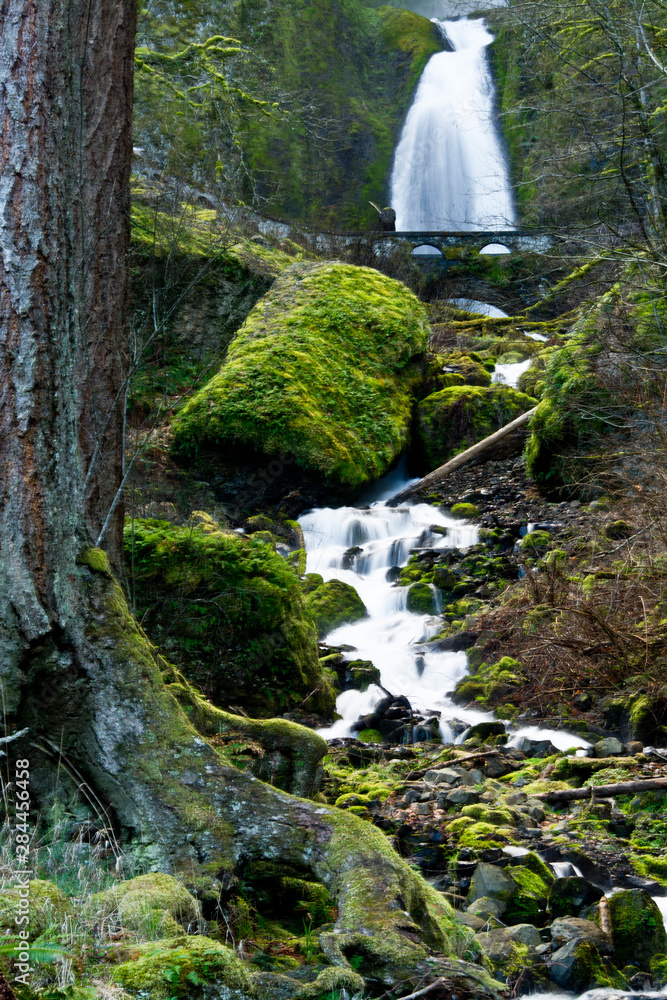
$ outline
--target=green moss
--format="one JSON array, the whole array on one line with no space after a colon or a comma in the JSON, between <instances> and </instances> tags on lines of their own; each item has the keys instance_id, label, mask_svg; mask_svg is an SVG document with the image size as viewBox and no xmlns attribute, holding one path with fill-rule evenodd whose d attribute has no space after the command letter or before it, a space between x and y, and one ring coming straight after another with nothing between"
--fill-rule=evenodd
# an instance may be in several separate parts
<instances>
[{"instance_id":1,"label":"green moss","mask_svg":"<svg viewBox=\"0 0 667 1000\"><path fill-rule=\"evenodd\" d=\"M524 551L530 554L544 553L548 547L551 541L551 537L548 531L536 530L528 533L520 540L520 548Z\"/></svg>"},{"instance_id":2,"label":"green moss","mask_svg":"<svg viewBox=\"0 0 667 1000\"><path fill-rule=\"evenodd\" d=\"M510 875L517 884L519 891L509 905L505 918L508 923L539 923L546 906L550 881L548 884L539 874L527 866L523 865L508 869Z\"/></svg>"},{"instance_id":3,"label":"green moss","mask_svg":"<svg viewBox=\"0 0 667 1000\"><path fill-rule=\"evenodd\" d=\"M410 358L424 348L427 326L423 308L406 288L372 270L336 264L294 265L278 280L269 294L256 306L229 349L227 360L218 374L188 402L174 422L175 448L193 454L202 444L221 449L237 447L293 457L302 468L345 487L353 488L382 474L406 444L410 419L410 379L405 370Z\"/></svg>"},{"instance_id":4,"label":"green moss","mask_svg":"<svg viewBox=\"0 0 667 1000\"><path fill-rule=\"evenodd\" d=\"M452 506L451 511L452 516L456 518L474 520L479 518L480 514L479 509L474 505L470 503L459 503Z\"/></svg>"},{"instance_id":5,"label":"green moss","mask_svg":"<svg viewBox=\"0 0 667 1000\"><path fill-rule=\"evenodd\" d=\"M421 582L417 582L412 584L409 588L407 596L407 610L414 613L422 615L433 615L436 611L435 596L433 591L428 584Z\"/></svg>"},{"instance_id":6,"label":"green moss","mask_svg":"<svg viewBox=\"0 0 667 1000\"><path fill-rule=\"evenodd\" d=\"M459 704L465 704L473 698L483 705L490 707L494 706L504 699L510 698L512 694L526 679L526 674L521 664L512 658L506 656L494 663L483 662L475 669L473 678L465 677L456 684L453 694L453 700Z\"/></svg>"},{"instance_id":7,"label":"green moss","mask_svg":"<svg viewBox=\"0 0 667 1000\"><path fill-rule=\"evenodd\" d=\"M514 838L514 834L511 830L508 838L504 828L480 821L473 821L472 825L467 825L459 837L458 846L471 848L478 852L495 847L501 847ZM461 817L468 819L473 817Z\"/></svg>"},{"instance_id":8,"label":"green moss","mask_svg":"<svg viewBox=\"0 0 667 1000\"><path fill-rule=\"evenodd\" d=\"M79 564L87 566L91 570L106 576L110 578L112 576L107 554L100 549L94 548L88 548L79 554L77 561Z\"/></svg>"},{"instance_id":9,"label":"green moss","mask_svg":"<svg viewBox=\"0 0 667 1000\"><path fill-rule=\"evenodd\" d=\"M115 918L123 927L145 933L156 933L160 936L171 936L182 932L183 927L194 929L201 924L201 909L198 903L178 879L167 874L153 873L120 883L92 898L98 915L103 918Z\"/></svg>"},{"instance_id":10,"label":"green moss","mask_svg":"<svg viewBox=\"0 0 667 1000\"><path fill-rule=\"evenodd\" d=\"M16 886L5 887L0 893L0 926L7 931L16 932L16 920L19 913L29 912L29 927L30 941L46 933L51 941L58 939L67 920L72 918L74 911L69 901L55 884L47 880L30 879L27 899L29 904L27 911L20 910L23 891Z\"/></svg>"},{"instance_id":11,"label":"green moss","mask_svg":"<svg viewBox=\"0 0 667 1000\"><path fill-rule=\"evenodd\" d=\"M128 522L125 535L127 556L132 560L137 610L147 631L169 655L187 670L188 677L220 704L239 703L265 716L288 708L316 690L307 707L330 714L334 706L333 692L321 675L314 632L296 574L274 550L260 541L223 531L211 518L200 518L183 527L149 519Z\"/></svg>"},{"instance_id":12,"label":"green moss","mask_svg":"<svg viewBox=\"0 0 667 1000\"><path fill-rule=\"evenodd\" d=\"M364 729L359 732L358 738L361 742L372 743L384 743L384 738L381 733L373 729Z\"/></svg>"},{"instance_id":13,"label":"green moss","mask_svg":"<svg viewBox=\"0 0 667 1000\"><path fill-rule=\"evenodd\" d=\"M609 906L613 931L615 957L619 965L631 963L638 964L640 968L647 969L653 954L664 953L667 949L667 938L661 913L656 903L643 889L620 890L609 898Z\"/></svg>"},{"instance_id":14,"label":"green moss","mask_svg":"<svg viewBox=\"0 0 667 1000\"><path fill-rule=\"evenodd\" d=\"M453 387L434 393L419 404L417 412L417 432L430 467L437 467L453 455L478 442L535 405L535 400L508 386L494 385L487 388L468 386Z\"/></svg>"},{"instance_id":15,"label":"green moss","mask_svg":"<svg viewBox=\"0 0 667 1000\"><path fill-rule=\"evenodd\" d=\"M205 937L184 937L140 945L136 948L136 957L113 970L113 979L128 989L141 991L155 1000L170 1000L174 997L185 997L193 993L196 988L210 983L219 990L224 988L228 1000L245 1000L250 992L251 978L246 966L234 953L232 949Z\"/></svg>"},{"instance_id":16,"label":"green moss","mask_svg":"<svg viewBox=\"0 0 667 1000\"><path fill-rule=\"evenodd\" d=\"M306 605L315 625L318 636L321 640L341 625L358 621L367 617L367 611L361 599L352 585L338 580L323 582L319 574L311 574L319 578L319 582L307 581L306 598Z\"/></svg>"}]
</instances>

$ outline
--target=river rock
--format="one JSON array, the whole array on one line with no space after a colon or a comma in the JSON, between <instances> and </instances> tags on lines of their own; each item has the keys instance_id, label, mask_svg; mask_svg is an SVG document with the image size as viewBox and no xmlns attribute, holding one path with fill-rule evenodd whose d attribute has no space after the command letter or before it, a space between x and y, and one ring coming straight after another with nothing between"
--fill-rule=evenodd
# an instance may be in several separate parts
<instances>
[{"instance_id":1,"label":"river rock","mask_svg":"<svg viewBox=\"0 0 667 1000\"><path fill-rule=\"evenodd\" d=\"M609 907L611 918L616 961L618 965L635 964L644 970L648 970L652 956L667 952L667 937L660 910L655 902L644 889L632 889L619 891L609 899Z\"/></svg>"},{"instance_id":2,"label":"river rock","mask_svg":"<svg viewBox=\"0 0 667 1000\"><path fill-rule=\"evenodd\" d=\"M438 770L434 769L427 771L423 778L425 782L431 784L447 784L452 786L462 783L463 777L459 769L447 768L443 768Z\"/></svg>"},{"instance_id":3,"label":"river rock","mask_svg":"<svg viewBox=\"0 0 667 1000\"><path fill-rule=\"evenodd\" d=\"M526 965L526 945L516 940L507 928L496 928L491 930L478 933L476 939L496 970L502 972L508 971L509 967L520 967Z\"/></svg>"},{"instance_id":4,"label":"river rock","mask_svg":"<svg viewBox=\"0 0 667 1000\"><path fill-rule=\"evenodd\" d=\"M554 945L558 948L568 943L579 941L591 942L601 954L610 955L613 950L612 942L608 935L603 932L598 925L591 921L575 917L565 917L554 920L551 926L551 934Z\"/></svg>"},{"instance_id":5,"label":"river rock","mask_svg":"<svg viewBox=\"0 0 667 1000\"><path fill-rule=\"evenodd\" d=\"M614 986L622 988L627 983L617 970L605 968L599 953L594 944L590 940L576 939L569 941L552 955L548 970L550 979L564 990L577 994L599 986Z\"/></svg>"},{"instance_id":6,"label":"river rock","mask_svg":"<svg viewBox=\"0 0 667 1000\"><path fill-rule=\"evenodd\" d=\"M462 631L448 637L428 644L427 649L432 650L455 652L465 651L475 645L479 633L471 631Z\"/></svg>"},{"instance_id":7,"label":"river rock","mask_svg":"<svg viewBox=\"0 0 667 1000\"><path fill-rule=\"evenodd\" d=\"M518 747L527 757L531 758L542 759L558 753L558 749L548 739L544 740L534 740L524 737L518 742Z\"/></svg>"},{"instance_id":8,"label":"river rock","mask_svg":"<svg viewBox=\"0 0 667 1000\"><path fill-rule=\"evenodd\" d=\"M473 875L468 896L469 904L483 897L501 900L508 903L518 891L516 883L503 869L481 861L477 866Z\"/></svg>"},{"instance_id":9,"label":"river rock","mask_svg":"<svg viewBox=\"0 0 667 1000\"><path fill-rule=\"evenodd\" d=\"M481 793L473 789L464 787L458 787L449 792L438 794L438 808L447 808L458 805L459 806L475 804L481 800Z\"/></svg>"},{"instance_id":10,"label":"river rock","mask_svg":"<svg viewBox=\"0 0 667 1000\"><path fill-rule=\"evenodd\" d=\"M487 896L483 896L473 901L466 909L467 913L486 919L490 917L494 917L498 919L502 918L507 909L507 902L501 899L495 899Z\"/></svg>"},{"instance_id":11,"label":"river rock","mask_svg":"<svg viewBox=\"0 0 667 1000\"><path fill-rule=\"evenodd\" d=\"M483 741L491 737L506 735L506 730L503 722L482 722L471 727L467 734L467 739L477 738Z\"/></svg>"},{"instance_id":12,"label":"river rock","mask_svg":"<svg viewBox=\"0 0 667 1000\"><path fill-rule=\"evenodd\" d=\"M609 737L594 744L593 753L596 758L603 758L613 756L621 756L624 752L624 746L619 740L614 737Z\"/></svg>"},{"instance_id":13,"label":"river rock","mask_svg":"<svg viewBox=\"0 0 667 1000\"><path fill-rule=\"evenodd\" d=\"M507 928L507 930L514 940L534 948L538 948L543 944L539 930L532 924L526 923L524 924L518 924Z\"/></svg>"},{"instance_id":14,"label":"river rock","mask_svg":"<svg viewBox=\"0 0 667 1000\"><path fill-rule=\"evenodd\" d=\"M557 878L551 886L548 899L548 908L554 918L578 915L582 908L588 906L600 898L604 894L602 890L582 877L573 876L571 877Z\"/></svg>"}]
</instances>

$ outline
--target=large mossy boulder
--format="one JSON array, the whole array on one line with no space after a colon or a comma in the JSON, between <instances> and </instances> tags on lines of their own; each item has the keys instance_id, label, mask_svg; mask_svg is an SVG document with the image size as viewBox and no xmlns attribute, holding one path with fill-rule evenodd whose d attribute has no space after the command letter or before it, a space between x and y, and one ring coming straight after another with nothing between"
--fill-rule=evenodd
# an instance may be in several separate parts
<instances>
[{"instance_id":1,"label":"large mossy boulder","mask_svg":"<svg viewBox=\"0 0 667 1000\"><path fill-rule=\"evenodd\" d=\"M341 625L355 622L367 618L367 609L353 586L340 580L332 580L324 582L320 574L309 574L306 578L305 590L307 608L313 619L317 630L318 638L322 639Z\"/></svg>"},{"instance_id":2,"label":"large mossy boulder","mask_svg":"<svg viewBox=\"0 0 667 1000\"><path fill-rule=\"evenodd\" d=\"M167 937L187 931L194 932L202 922L201 906L179 880L169 874L151 873L133 879L119 882L107 890L96 895L93 900L98 918L107 922L116 923L125 928L151 935L156 934Z\"/></svg>"},{"instance_id":3,"label":"large mossy boulder","mask_svg":"<svg viewBox=\"0 0 667 1000\"><path fill-rule=\"evenodd\" d=\"M487 387L463 385L444 389L429 396L419 404L417 412L417 433L430 468L435 468L457 453L471 446L494 432L534 406L536 401L531 397L508 386L496 384Z\"/></svg>"},{"instance_id":4,"label":"large mossy boulder","mask_svg":"<svg viewBox=\"0 0 667 1000\"><path fill-rule=\"evenodd\" d=\"M644 889L632 889L615 892L609 900L613 936L615 960L618 965L635 964L645 971L649 969L652 956L667 952L667 936L659 907Z\"/></svg>"},{"instance_id":5,"label":"large mossy boulder","mask_svg":"<svg viewBox=\"0 0 667 1000\"><path fill-rule=\"evenodd\" d=\"M29 922L28 929L31 940L45 934L56 937L65 922L73 917L74 911L70 902L58 887L50 881L39 879L30 879L27 900L17 885L7 887L0 891L0 929L16 933L16 920L19 915L29 914Z\"/></svg>"},{"instance_id":6,"label":"large mossy boulder","mask_svg":"<svg viewBox=\"0 0 667 1000\"><path fill-rule=\"evenodd\" d=\"M178 526L159 520L134 520L126 525L126 551L139 620L159 649L220 707L240 705L251 714L266 716L282 713L309 696L305 709L330 716L336 699L329 684L323 679L319 665L315 631L296 572L267 542L226 531L205 515L187 525Z\"/></svg>"},{"instance_id":7,"label":"large mossy boulder","mask_svg":"<svg viewBox=\"0 0 667 1000\"><path fill-rule=\"evenodd\" d=\"M203 445L223 458L250 452L264 456L282 456L332 486L351 490L382 475L407 444L411 417L411 393L414 377L409 361L424 350L428 328L424 308L405 286L371 269L336 263L299 264L287 268L267 295L257 303L233 341L221 370L189 401L174 421L174 448L180 454L195 455Z\"/></svg>"}]
</instances>

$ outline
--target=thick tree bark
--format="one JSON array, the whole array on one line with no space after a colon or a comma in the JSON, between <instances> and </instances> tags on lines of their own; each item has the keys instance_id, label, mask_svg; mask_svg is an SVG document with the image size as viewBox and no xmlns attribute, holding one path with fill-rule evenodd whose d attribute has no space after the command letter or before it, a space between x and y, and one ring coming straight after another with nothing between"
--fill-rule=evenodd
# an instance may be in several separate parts
<instances>
[{"instance_id":1,"label":"thick tree bark","mask_svg":"<svg viewBox=\"0 0 667 1000\"><path fill-rule=\"evenodd\" d=\"M180 684L166 685L153 650L133 620L112 571L120 562L120 511L106 538L107 555L94 546L122 479L123 331L127 293L128 195L135 2L131 0L0 0L0 430L0 680L8 732L27 727L28 734L12 742L13 753L31 760L31 791L47 808L56 786L84 796L103 821L162 868L195 877L233 871L256 859L311 873L329 887L340 907L336 932L322 942L333 964L344 965L350 948L367 957L368 975L388 983L415 970L421 977L465 973L465 963L425 964L428 947L449 953L470 947L470 932L455 926L446 902L397 856L382 833L348 814L288 795L225 763L223 755L205 738L229 727L229 720ZM314 736L302 737L289 733L296 787L305 788L322 752ZM280 724L247 724L272 752L286 743ZM172 692L178 687L190 713L189 719ZM475 983L485 979L481 969L468 969Z\"/></svg>"},{"instance_id":2,"label":"thick tree bark","mask_svg":"<svg viewBox=\"0 0 667 1000\"><path fill-rule=\"evenodd\" d=\"M3 474L0 498L0 613L3 625L0 651L6 694L15 701L22 657L55 627L66 628L76 605L75 559L87 536L96 538L111 506L119 481L122 461L123 337L127 298L128 209L135 18L135 0L0 0L0 119L2 126L0 181L0 465ZM120 568L121 511L119 507L106 541L113 566Z\"/></svg>"}]
</instances>

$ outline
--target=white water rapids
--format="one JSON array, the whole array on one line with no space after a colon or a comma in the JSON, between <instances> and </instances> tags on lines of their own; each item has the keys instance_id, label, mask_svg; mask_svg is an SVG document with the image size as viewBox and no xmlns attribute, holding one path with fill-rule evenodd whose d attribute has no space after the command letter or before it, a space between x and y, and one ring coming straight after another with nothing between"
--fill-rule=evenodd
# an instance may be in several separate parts
<instances>
[{"instance_id":1,"label":"white water rapids","mask_svg":"<svg viewBox=\"0 0 667 1000\"><path fill-rule=\"evenodd\" d=\"M493 39L482 19L461 18L457 20L434 20L455 51L437 53L431 57L420 80L414 101L409 111L395 155L391 186L391 203L397 214L396 227L398 231L450 231L511 229L514 225L514 208L508 173L499 137L494 124L494 88L487 62L486 49Z\"/></svg>"},{"instance_id":2,"label":"white water rapids","mask_svg":"<svg viewBox=\"0 0 667 1000\"><path fill-rule=\"evenodd\" d=\"M453 518L424 503L390 509L385 501L411 482L391 474L377 484L377 500L367 507L322 508L306 513L300 519L307 552L307 573L319 573L325 580L338 579L354 586L369 612L366 620L341 626L325 637L328 644L354 647L345 658L370 660L381 672L381 685L394 696L406 696L414 710L421 713L440 712L440 728L445 743L455 741L451 724L455 719L469 725L494 718L491 714L455 705L447 695L467 671L467 654L429 650L422 643L442 629L443 619L412 613L406 609L408 586L399 586L387 579L387 570L406 565L412 548L467 548L478 541L478 527ZM378 685L372 685L363 693L354 689L340 694L336 711L343 717L320 734L328 738L354 735L351 727L361 716L369 713L386 694ZM568 733L533 728L515 733L515 740L524 732L530 738L549 739L561 749L588 744ZM361 547L350 568L344 568L347 549Z\"/></svg>"}]
</instances>

